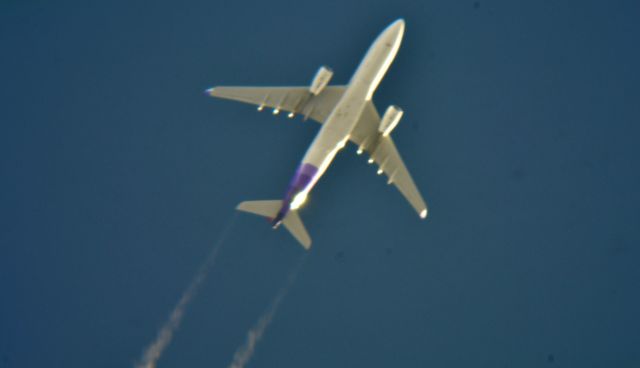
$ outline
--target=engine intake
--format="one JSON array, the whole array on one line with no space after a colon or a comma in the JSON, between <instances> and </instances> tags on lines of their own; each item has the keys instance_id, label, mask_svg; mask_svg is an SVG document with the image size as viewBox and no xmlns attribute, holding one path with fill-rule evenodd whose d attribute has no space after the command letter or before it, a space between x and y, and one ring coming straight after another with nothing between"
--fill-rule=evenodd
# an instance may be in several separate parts
<instances>
[{"instance_id":1,"label":"engine intake","mask_svg":"<svg viewBox=\"0 0 640 368\"><path fill-rule=\"evenodd\" d=\"M387 108L381 120L379 128L379 132L385 137L389 135L393 129L397 126L403 114L403 110L396 106L392 105Z\"/></svg>"},{"instance_id":2,"label":"engine intake","mask_svg":"<svg viewBox=\"0 0 640 368\"><path fill-rule=\"evenodd\" d=\"M312 94L316 96L320 94L328 84L331 79L333 75L333 71L329 68L323 65L318 71L314 77L309 90Z\"/></svg>"}]
</instances>

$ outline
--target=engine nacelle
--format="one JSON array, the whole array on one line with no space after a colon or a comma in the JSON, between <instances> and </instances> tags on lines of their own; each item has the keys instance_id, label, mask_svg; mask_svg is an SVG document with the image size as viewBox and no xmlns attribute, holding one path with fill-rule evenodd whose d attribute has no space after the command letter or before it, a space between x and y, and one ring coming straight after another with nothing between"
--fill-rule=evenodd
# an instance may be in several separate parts
<instances>
[{"instance_id":1,"label":"engine nacelle","mask_svg":"<svg viewBox=\"0 0 640 368\"><path fill-rule=\"evenodd\" d=\"M324 89L327 86L333 75L333 71L329 68L323 65L318 71L315 76L311 84L309 91L314 95L319 95Z\"/></svg>"},{"instance_id":2,"label":"engine nacelle","mask_svg":"<svg viewBox=\"0 0 640 368\"><path fill-rule=\"evenodd\" d=\"M379 128L379 132L384 136L388 136L391 132L398 124L403 114L403 110L396 106L392 105L387 108L381 120Z\"/></svg>"}]
</instances>

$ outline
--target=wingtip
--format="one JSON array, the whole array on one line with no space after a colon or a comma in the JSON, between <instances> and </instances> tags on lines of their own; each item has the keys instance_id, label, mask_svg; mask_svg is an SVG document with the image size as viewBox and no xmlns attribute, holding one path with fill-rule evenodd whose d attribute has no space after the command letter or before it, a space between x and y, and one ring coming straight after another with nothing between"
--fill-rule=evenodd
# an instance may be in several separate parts
<instances>
[{"instance_id":1,"label":"wingtip","mask_svg":"<svg viewBox=\"0 0 640 368\"><path fill-rule=\"evenodd\" d=\"M307 241L309 242L303 242L301 243L303 247L306 250L304 251L309 251L311 247L311 240Z\"/></svg>"},{"instance_id":2,"label":"wingtip","mask_svg":"<svg viewBox=\"0 0 640 368\"><path fill-rule=\"evenodd\" d=\"M427 216L427 210L426 208L422 210L419 215L421 219L425 219Z\"/></svg>"},{"instance_id":3,"label":"wingtip","mask_svg":"<svg viewBox=\"0 0 640 368\"><path fill-rule=\"evenodd\" d=\"M210 96L213 96L214 90L215 92L215 87L212 87L207 89L203 92L206 94Z\"/></svg>"}]
</instances>

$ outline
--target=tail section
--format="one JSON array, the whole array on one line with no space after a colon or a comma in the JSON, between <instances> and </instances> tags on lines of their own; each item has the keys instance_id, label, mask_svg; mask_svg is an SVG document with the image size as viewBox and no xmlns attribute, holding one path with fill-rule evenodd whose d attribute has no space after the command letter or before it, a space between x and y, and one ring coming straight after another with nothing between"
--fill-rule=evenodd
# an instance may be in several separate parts
<instances>
[{"instance_id":1,"label":"tail section","mask_svg":"<svg viewBox=\"0 0 640 368\"><path fill-rule=\"evenodd\" d=\"M295 211L290 211L284 219L283 223L285 227L301 244L306 250L309 250L311 245L311 239L304 226L299 216L297 211L293 210Z\"/></svg>"},{"instance_id":2,"label":"tail section","mask_svg":"<svg viewBox=\"0 0 640 368\"><path fill-rule=\"evenodd\" d=\"M282 205L282 201L278 200L262 200L260 201L248 201L242 202L237 206L237 210L254 214L273 219L278 213ZM309 250L311 245L311 239L302 222L297 211L291 210L286 215L283 220L283 224L285 227L300 244L307 250Z\"/></svg>"},{"instance_id":3,"label":"tail section","mask_svg":"<svg viewBox=\"0 0 640 368\"><path fill-rule=\"evenodd\" d=\"M250 213L258 215L269 218L274 218L281 207L282 201L278 200L262 200L260 201L246 201L242 202L238 205L236 209L241 211Z\"/></svg>"}]
</instances>

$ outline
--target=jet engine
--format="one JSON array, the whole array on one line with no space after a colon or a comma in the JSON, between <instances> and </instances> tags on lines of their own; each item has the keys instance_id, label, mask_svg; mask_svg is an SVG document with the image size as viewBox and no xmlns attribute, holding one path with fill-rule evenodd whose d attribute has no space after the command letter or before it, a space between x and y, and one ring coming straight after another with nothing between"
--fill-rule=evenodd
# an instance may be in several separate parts
<instances>
[{"instance_id":1,"label":"jet engine","mask_svg":"<svg viewBox=\"0 0 640 368\"><path fill-rule=\"evenodd\" d=\"M329 68L323 65L318 71L315 76L312 82L309 90L312 94L316 96L320 94L324 89L327 85L331 79L333 75L333 71Z\"/></svg>"},{"instance_id":2,"label":"jet engine","mask_svg":"<svg viewBox=\"0 0 640 368\"><path fill-rule=\"evenodd\" d=\"M384 137L388 136L391 132L398 124L403 114L403 110L396 106L392 105L387 108L381 120L380 125L378 130Z\"/></svg>"}]
</instances>

